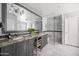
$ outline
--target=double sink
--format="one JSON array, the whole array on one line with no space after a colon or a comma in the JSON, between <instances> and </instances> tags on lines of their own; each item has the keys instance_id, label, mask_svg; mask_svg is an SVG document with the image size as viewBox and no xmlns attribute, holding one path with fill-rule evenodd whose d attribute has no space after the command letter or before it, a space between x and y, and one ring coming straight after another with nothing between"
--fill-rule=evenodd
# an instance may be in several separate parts
<instances>
[{"instance_id":1,"label":"double sink","mask_svg":"<svg viewBox=\"0 0 79 59\"><path fill-rule=\"evenodd\" d=\"M6 38L1 38L0 41L0 47L1 47L11 44L23 41L24 39L25 41L24 36L28 38L28 37L32 37L30 36L32 35L29 34L25 35L15 36L10 39Z\"/></svg>"},{"instance_id":2,"label":"double sink","mask_svg":"<svg viewBox=\"0 0 79 59\"><path fill-rule=\"evenodd\" d=\"M48 35L44 33L40 33L36 35L34 35L28 34L24 35L12 36L11 39L6 38L2 39L4 38L0 39L0 47L1 47L15 43L20 42L26 40L32 39L33 38L37 38L44 35ZM1 43L1 41L2 41L2 42Z\"/></svg>"}]
</instances>

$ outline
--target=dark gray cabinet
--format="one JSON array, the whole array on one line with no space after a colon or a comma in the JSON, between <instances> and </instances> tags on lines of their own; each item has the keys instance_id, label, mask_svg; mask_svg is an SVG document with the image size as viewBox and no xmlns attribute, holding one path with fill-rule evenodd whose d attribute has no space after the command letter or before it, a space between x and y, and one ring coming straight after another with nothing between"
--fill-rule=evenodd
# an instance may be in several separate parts
<instances>
[{"instance_id":1,"label":"dark gray cabinet","mask_svg":"<svg viewBox=\"0 0 79 59\"><path fill-rule=\"evenodd\" d=\"M3 56L14 56L15 54L15 45L13 44L6 46L0 48L0 55Z\"/></svg>"},{"instance_id":2,"label":"dark gray cabinet","mask_svg":"<svg viewBox=\"0 0 79 59\"><path fill-rule=\"evenodd\" d=\"M31 38L33 39L29 39L25 41L26 43L26 50L27 54L25 55L29 56L33 56L34 44L34 42L35 38ZM27 39L27 37L24 38Z\"/></svg>"},{"instance_id":3,"label":"dark gray cabinet","mask_svg":"<svg viewBox=\"0 0 79 59\"><path fill-rule=\"evenodd\" d=\"M16 56L33 56L33 52L34 46L33 45L34 39L28 39L30 40L26 40L15 44L15 48Z\"/></svg>"},{"instance_id":4,"label":"dark gray cabinet","mask_svg":"<svg viewBox=\"0 0 79 59\"><path fill-rule=\"evenodd\" d=\"M17 42L18 43L10 44L11 45L3 46L3 47L0 47L0 54L1 56L33 56L34 55L34 50L36 49L35 47L36 47L37 44L34 43L37 43L37 40L40 37L32 38L27 40L27 37L24 37L26 39L20 42ZM40 40L41 40L41 48L43 48L47 44L47 35L43 35L43 36L41 36ZM35 39L36 39L36 42ZM36 38L37 38L37 39Z\"/></svg>"},{"instance_id":5,"label":"dark gray cabinet","mask_svg":"<svg viewBox=\"0 0 79 59\"><path fill-rule=\"evenodd\" d=\"M27 48L25 48L29 45L26 45L27 40L26 42L22 41L23 42L16 43L15 46L15 50L16 54L14 55L19 56L26 56L27 54Z\"/></svg>"},{"instance_id":6,"label":"dark gray cabinet","mask_svg":"<svg viewBox=\"0 0 79 59\"><path fill-rule=\"evenodd\" d=\"M42 40L41 38L41 48L43 48L47 43L47 35L45 35L41 36Z\"/></svg>"},{"instance_id":7,"label":"dark gray cabinet","mask_svg":"<svg viewBox=\"0 0 79 59\"><path fill-rule=\"evenodd\" d=\"M15 44L12 44L9 49L10 56L15 56Z\"/></svg>"},{"instance_id":8,"label":"dark gray cabinet","mask_svg":"<svg viewBox=\"0 0 79 59\"><path fill-rule=\"evenodd\" d=\"M28 46L28 56L33 56L34 44L34 40L35 38L27 40L29 41Z\"/></svg>"}]
</instances>

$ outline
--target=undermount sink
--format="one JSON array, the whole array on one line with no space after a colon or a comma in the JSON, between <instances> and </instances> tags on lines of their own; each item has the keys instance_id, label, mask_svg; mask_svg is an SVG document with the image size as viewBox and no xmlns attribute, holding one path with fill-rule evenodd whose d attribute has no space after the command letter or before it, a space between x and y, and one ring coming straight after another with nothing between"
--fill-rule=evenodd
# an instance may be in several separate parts
<instances>
[{"instance_id":1,"label":"undermount sink","mask_svg":"<svg viewBox=\"0 0 79 59\"><path fill-rule=\"evenodd\" d=\"M30 34L26 34L28 35L22 35L28 37L32 35Z\"/></svg>"},{"instance_id":2,"label":"undermount sink","mask_svg":"<svg viewBox=\"0 0 79 59\"><path fill-rule=\"evenodd\" d=\"M15 37L17 38L13 38L13 40L23 40L23 37Z\"/></svg>"}]
</instances>

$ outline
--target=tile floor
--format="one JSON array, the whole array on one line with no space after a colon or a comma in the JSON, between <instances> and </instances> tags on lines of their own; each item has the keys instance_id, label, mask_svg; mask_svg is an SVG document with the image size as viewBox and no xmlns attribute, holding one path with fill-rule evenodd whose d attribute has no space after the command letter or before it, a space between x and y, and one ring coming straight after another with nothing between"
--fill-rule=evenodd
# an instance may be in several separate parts
<instances>
[{"instance_id":1,"label":"tile floor","mask_svg":"<svg viewBox=\"0 0 79 59\"><path fill-rule=\"evenodd\" d=\"M38 56L79 56L79 48L74 47L66 45L56 44L58 45L47 44L39 53L38 51Z\"/></svg>"}]
</instances>

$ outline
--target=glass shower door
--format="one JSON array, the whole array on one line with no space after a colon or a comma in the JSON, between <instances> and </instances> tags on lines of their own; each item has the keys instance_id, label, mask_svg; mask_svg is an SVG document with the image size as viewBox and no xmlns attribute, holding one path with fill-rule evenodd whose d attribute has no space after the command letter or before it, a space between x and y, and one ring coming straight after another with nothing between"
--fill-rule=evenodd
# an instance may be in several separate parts
<instances>
[{"instance_id":1,"label":"glass shower door","mask_svg":"<svg viewBox=\"0 0 79 59\"><path fill-rule=\"evenodd\" d=\"M48 34L48 43L51 44L55 45L56 44L61 44L62 38L62 16L60 16L62 15L58 16L54 18L55 17L50 17L44 20L43 23L43 29L44 27L43 32L44 32Z\"/></svg>"}]
</instances>

